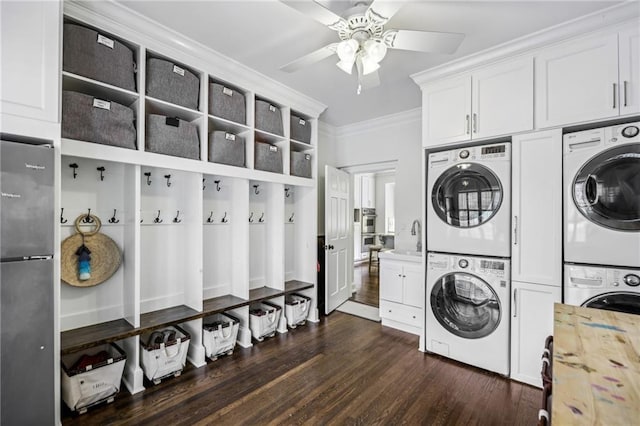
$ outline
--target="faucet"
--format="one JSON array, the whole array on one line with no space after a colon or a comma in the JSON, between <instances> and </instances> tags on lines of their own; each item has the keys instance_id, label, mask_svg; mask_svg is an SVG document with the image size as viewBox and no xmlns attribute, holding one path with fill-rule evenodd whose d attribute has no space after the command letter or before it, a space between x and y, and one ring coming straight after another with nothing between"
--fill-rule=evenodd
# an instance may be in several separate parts
<instances>
[{"instance_id":1,"label":"faucet","mask_svg":"<svg viewBox=\"0 0 640 426\"><path fill-rule=\"evenodd\" d=\"M417 240L416 251L421 253L422 249L422 243L421 239L422 235L421 228L421 224L419 220L415 219L412 224L411 229L411 235L417 235Z\"/></svg>"}]
</instances>

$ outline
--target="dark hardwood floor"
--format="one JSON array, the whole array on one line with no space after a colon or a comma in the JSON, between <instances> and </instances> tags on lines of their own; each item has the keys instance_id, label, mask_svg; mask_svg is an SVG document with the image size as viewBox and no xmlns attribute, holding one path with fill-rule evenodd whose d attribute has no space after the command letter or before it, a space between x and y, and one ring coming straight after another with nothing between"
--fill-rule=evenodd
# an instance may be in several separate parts
<instances>
[{"instance_id":1,"label":"dark hardwood floor","mask_svg":"<svg viewBox=\"0 0 640 426\"><path fill-rule=\"evenodd\" d=\"M157 386L149 385L144 392L132 396L124 389L112 404L94 407L83 415L73 417L65 407L63 425L85 424L90 425L260 425L264 424L355 425L423 424L428 425L534 425L541 396L540 390L514 382L499 376L440 357L424 354L417 350L418 337L361 318L335 312L318 323L311 323L259 343L247 349L237 347L233 355L221 358L198 369L188 366L180 377L168 379Z\"/></svg>"},{"instance_id":2,"label":"dark hardwood floor","mask_svg":"<svg viewBox=\"0 0 640 426\"><path fill-rule=\"evenodd\" d=\"M379 274L378 265L372 266L371 271L369 273L368 262L365 262L355 266L354 271L354 283L356 291L349 300L356 302L378 307L379 305Z\"/></svg>"}]
</instances>

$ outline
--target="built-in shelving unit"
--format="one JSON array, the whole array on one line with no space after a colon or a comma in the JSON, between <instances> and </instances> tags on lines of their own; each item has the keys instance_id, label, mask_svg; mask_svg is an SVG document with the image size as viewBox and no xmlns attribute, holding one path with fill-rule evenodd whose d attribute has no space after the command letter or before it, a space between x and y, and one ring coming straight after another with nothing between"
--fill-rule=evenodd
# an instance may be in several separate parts
<instances>
[{"instance_id":1,"label":"built-in shelving unit","mask_svg":"<svg viewBox=\"0 0 640 426\"><path fill-rule=\"evenodd\" d=\"M205 317L228 311L240 320L238 344L250 347L249 305L266 300L283 307L285 294L298 292L312 298L310 320L317 320L316 297L316 170L317 118L324 106L242 67L231 72L224 57L197 46L192 49L176 49L173 37L157 37L155 25L149 22L133 26L120 6L65 2L65 21L90 27L131 47L137 64L136 91L127 90L62 70L62 90L71 90L130 107L136 118L136 148L130 149L78 140L61 139L61 239L74 233L73 220L89 210L104 222L101 231L111 237L122 250L123 262L116 274L96 287L80 288L61 283L60 320L62 355L81 351L115 341L128 353L123 381L132 393L144 390L140 365L140 335L171 325L179 325L191 334L188 360L197 367L206 364L201 330ZM160 57L194 73L200 82L197 110L149 96L146 89L147 59ZM195 124L200 143L198 160L147 152L147 121L150 113L173 117ZM209 162L209 138L216 129L232 133L244 139L245 167ZM212 114L209 107L209 84L216 82L245 97L245 122L237 122ZM256 128L255 100L267 100L280 109L284 134L278 135ZM282 174L255 169L255 144L258 140L277 146L283 157ZM310 144L290 139L290 113L304 116L313 131ZM290 175L290 153L304 151L313 157L311 178ZM286 319L278 326L278 332L287 332ZM121 17L115 20L103 7Z\"/></svg>"}]
</instances>

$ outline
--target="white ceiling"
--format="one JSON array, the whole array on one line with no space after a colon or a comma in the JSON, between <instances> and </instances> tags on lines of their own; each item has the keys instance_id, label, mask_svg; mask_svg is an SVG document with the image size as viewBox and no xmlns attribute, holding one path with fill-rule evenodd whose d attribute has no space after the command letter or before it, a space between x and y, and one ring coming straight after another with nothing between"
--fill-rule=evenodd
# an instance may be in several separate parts
<instances>
[{"instance_id":1,"label":"white ceiling","mask_svg":"<svg viewBox=\"0 0 640 426\"><path fill-rule=\"evenodd\" d=\"M420 90L408 76L435 66L607 7L614 5L617 1L408 1L384 28L390 28L464 33L466 36L455 55L430 54L389 49L379 71L381 86L356 94L356 76L346 74L335 66L337 58L333 56L290 75L278 69L282 65L332 42L339 41L337 34L314 20L275 0L211 1L135 1L120 1L130 8L197 41L329 106L320 119L334 126L341 126L419 107L421 102ZM319 1L338 14L352 5L353 1Z\"/></svg>"}]
</instances>

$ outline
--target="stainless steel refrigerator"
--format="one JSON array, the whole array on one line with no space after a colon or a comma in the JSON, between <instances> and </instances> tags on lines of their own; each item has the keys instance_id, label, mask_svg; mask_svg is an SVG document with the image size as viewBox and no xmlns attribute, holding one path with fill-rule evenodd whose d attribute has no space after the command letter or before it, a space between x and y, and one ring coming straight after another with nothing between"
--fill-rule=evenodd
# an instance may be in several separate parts
<instances>
[{"instance_id":1,"label":"stainless steel refrigerator","mask_svg":"<svg viewBox=\"0 0 640 426\"><path fill-rule=\"evenodd\" d=\"M0 141L0 236L0 400L0 425L46 425L55 423L54 394L54 281L53 277L54 227L54 149L50 146Z\"/></svg>"}]
</instances>

